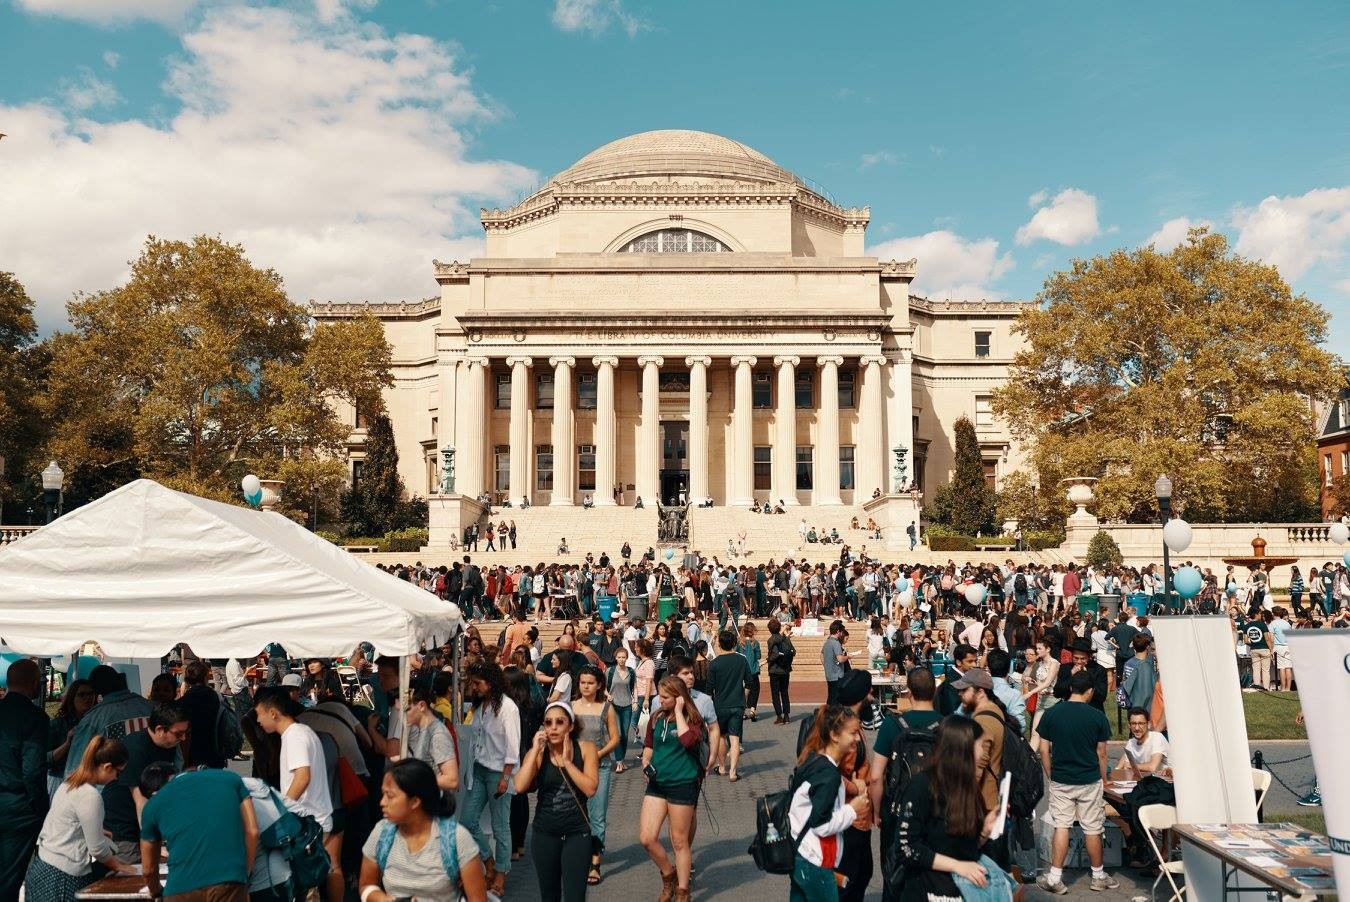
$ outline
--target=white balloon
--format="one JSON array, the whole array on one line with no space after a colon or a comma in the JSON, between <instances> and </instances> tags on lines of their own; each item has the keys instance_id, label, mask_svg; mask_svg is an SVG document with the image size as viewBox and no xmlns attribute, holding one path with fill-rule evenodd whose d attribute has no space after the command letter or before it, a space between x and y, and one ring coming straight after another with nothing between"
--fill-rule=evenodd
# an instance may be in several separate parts
<instances>
[{"instance_id":1,"label":"white balloon","mask_svg":"<svg viewBox=\"0 0 1350 902\"><path fill-rule=\"evenodd\" d=\"M986 594L986 590L983 584L973 583L965 588L964 593L968 602L973 605L979 605L984 601Z\"/></svg>"},{"instance_id":2,"label":"white balloon","mask_svg":"<svg viewBox=\"0 0 1350 902\"><path fill-rule=\"evenodd\" d=\"M1350 538L1350 526L1344 523L1337 522L1332 524L1329 529L1329 536L1332 541L1339 545L1345 544Z\"/></svg>"},{"instance_id":3,"label":"white balloon","mask_svg":"<svg viewBox=\"0 0 1350 902\"><path fill-rule=\"evenodd\" d=\"M246 497L255 495L261 488L260 478L253 474L247 474L241 481L241 486L243 493Z\"/></svg>"},{"instance_id":4,"label":"white balloon","mask_svg":"<svg viewBox=\"0 0 1350 902\"><path fill-rule=\"evenodd\" d=\"M1193 536L1193 530L1189 523L1178 517L1169 521L1163 528L1163 539L1173 553L1182 553L1190 546Z\"/></svg>"}]
</instances>

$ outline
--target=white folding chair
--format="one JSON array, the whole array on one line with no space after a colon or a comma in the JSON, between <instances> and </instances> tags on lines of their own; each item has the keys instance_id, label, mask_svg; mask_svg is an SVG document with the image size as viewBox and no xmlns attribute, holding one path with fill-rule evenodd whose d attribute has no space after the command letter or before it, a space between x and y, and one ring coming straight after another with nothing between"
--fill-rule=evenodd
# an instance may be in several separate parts
<instances>
[{"instance_id":1,"label":"white folding chair","mask_svg":"<svg viewBox=\"0 0 1350 902\"><path fill-rule=\"evenodd\" d=\"M1184 876L1184 865L1182 861L1171 861L1164 858L1154 837L1153 831L1170 830L1176 823L1176 807L1162 804L1153 804L1140 807L1137 812L1139 821L1144 831L1148 844L1158 863L1159 873L1151 888L1151 898L1156 898L1156 889L1159 882L1165 878L1173 891L1167 902L1177 902L1184 899L1184 894L1176 879Z\"/></svg>"},{"instance_id":2,"label":"white folding chair","mask_svg":"<svg viewBox=\"0 0 1350 902\"><path fill-rule=\"evenodd\" d=\"M1268 770L1252 768L1252 774L1253 788L1257 795L1256 802L1256 807L1259 812L1272 782L1272 775Z\"/></svg>"}]
</instances>

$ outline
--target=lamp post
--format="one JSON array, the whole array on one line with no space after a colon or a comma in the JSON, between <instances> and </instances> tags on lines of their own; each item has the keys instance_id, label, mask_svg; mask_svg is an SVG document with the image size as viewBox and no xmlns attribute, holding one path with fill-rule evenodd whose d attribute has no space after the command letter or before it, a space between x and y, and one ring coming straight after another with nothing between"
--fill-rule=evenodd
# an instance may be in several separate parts
<instances>
[{"instance_id":1,"label":"lamp post","mask_svg":"<svg viewBox=\"0 0 1350 902\"><path fill-rule=\"evenodd\" d=\"M1157 498L1162 525L1165 529L1171 518L1171 500L1173 488L1171 480L1165 474L1160 476L1155 483L1155 494ZM1170 565L1170 549L1164 535L1163 548L1164 588L1164 605L1170 608L1172 585L1172 577Z\"/></svg>"},{"instance_id":2,"label":"lamp post","mask_svg":"<svg viewBox=\"0 0 1350 902\"><path fill-rule=\"evenodd\" d=\"M47 509L46 523L51 523L59 509L65 474L54 459L42 472L41 477L44 493L44 499Z\"/></svg>"}]
</instances>

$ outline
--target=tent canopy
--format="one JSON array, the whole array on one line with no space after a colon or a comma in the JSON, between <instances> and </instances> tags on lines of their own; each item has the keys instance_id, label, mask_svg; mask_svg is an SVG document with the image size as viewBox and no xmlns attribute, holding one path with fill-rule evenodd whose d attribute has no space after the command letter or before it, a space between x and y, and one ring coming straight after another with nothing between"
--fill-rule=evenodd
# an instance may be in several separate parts
<instances>
[{"instance_id":1,"label":"tent canopy","mask_svg":"<svg viewBox=\"0 0 1350 902\"><path fill-rule=\"evenodd\" d=\"M279 514L246 509L171 490L151 480L137 480L67 514L25 538L0 549L0 640L15 651L38 656L68 655L87 640L97 641L110 657L159 657L178 643L187 643L195 654L207 658L252 657L273 641L281 643L292 657L340 657L349 654L360 641L370 641L381 655L405 655L449 638L464 625L458 607L359 560Z\"/></svg>"}]
</instances>

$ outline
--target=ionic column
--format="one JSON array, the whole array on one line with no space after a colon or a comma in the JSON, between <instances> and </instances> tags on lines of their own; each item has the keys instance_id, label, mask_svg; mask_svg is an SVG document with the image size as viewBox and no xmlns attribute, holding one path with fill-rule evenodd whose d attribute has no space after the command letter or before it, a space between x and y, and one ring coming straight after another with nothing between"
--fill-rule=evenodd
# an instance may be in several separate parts
<instances>
[{"instance_id":1,"label":"ionic column","mask_svg":"<svg viewBox=\"0 0 1350 902\"><path fill-rule=\"evenodd\" d=\"M886 483L887 453L884 445L885 425L884 387L886 359L879 355L861 357L860 364L864 370L859 405L858 436L855 454L856 481L855 502L870 498L874 488L887 494L889 488Z\"/></svg>"},{"instance_id":2,"label":"ionic column","mask_svg":"<svg viewBox=\"0 0 1350 902\"><path fill-rule=\"evenodd\" d=\"M596 461L596 489L593 496L595 506L614 506L614 490L616 482L615 449L616 416L615 397L615 369L618 364L618 358L613 356L596 356L592 362L597 368L597 400L595 433Z\"/></svg>"},{"instance_id":3,"label":"ionic column","mask_svg":"<svg viewBox=\"0 0 1350 902\"><path fill-rule=\"evenodd\" d=\"M661 455L659 428L659 371L665 360L661 356L647 355L638 357L637 361L642 370L642 415L640 429L640 437L637 447L636 476L635 482L637 496L648 506L653 506L659 497L659 474Z\"/></svg>"},{"instance_id":4,"label":"ionic column","mask_svg":"<svg viewBox=\"0 0 1350 902\"><path fill-rule=\"evenodd\" d=\"M844 361L840 356L817 357L817 364L821 369L820 400L815 448L815 462L814 503L818 505L842 505L839 487L839 443L838 368Z\"/></svg>"},{"instance_id":5,"label":"ionic column","mask_svg":"<svg viewBox=\"0 0 1350 902\"><path fill-rule=\"evenodd\" d=\"M690 470L688 497L692 503L697 503L709 495L708 482L708 428L707 397L707 370L711 363L711 358L706 356L690 356L685 358L686 365L690 367L689 422L689 442L688 455Z\"/></svg>"},{"instance_id":6,"label":"ionic column","mask_svg":"<svg viewBox=\"0 0 1350 902\"><path fill-rule=\"evenodd\" d=\"M475 499L485 491L485 466L487 454L486 383L488 359L484 357L474 357L465 359L461 367L466 378L460 380L460 394L456 408L456 432L458 448L456 456L457 486L458 493Z\"/></svg>"},{"instance_id":7,"label":"ionic column","mask_svg":"<svg viewBox=\"0 0 1350 902\"><path fill-rule=\"evenodd\" d=\"M523 496L530 493L529 477L531 470L531 457L529 445L529 418L530 414L529 393L529 371L532 365L532 357L507 357L506 362L512 369L512 388L509 431L510 465L508 497L512 504L519 504Z\"/></svg>"},{"instance_id":8,"label":"ionic column","mask_svg":"<svg viewBox=\"0 0 1350 902\"><path fill-rule=\"evenodd\" d=\"M733 356L729 361L735 369L735 385L733 415L733 448L727 457L732 469L732 496L729 503L734 506L750 506L753 502L752 392L752 369L757 359L752 356Z\"/></svg>"},{"instance_id":9,"label":"ionic column","mask_svg":"<svg viewBox=\"0 0 1350 902\"><path fill-rule=\"evenodd\" d=\"M550 506L573 506L576 482L573 412L573 372L576 357L550 357L549 362L554 368L554 400L552 434L553 460L553 490Z\"/></svg>"},{"instance_id":10,"label":"ionic column","mask_svg":"<svg viewBox=\"0 0 1350 902\"><path fill-rule=\"evenodd\" d=\"M795 471L796 427L795 383L795 368L800 362L800 357L793 355L774 356L773 361L777 368L777 407L775 417L775 436L772 460L772 501L782 500L789 505L797 504Z\"/></svg>"}]
</instances>

